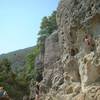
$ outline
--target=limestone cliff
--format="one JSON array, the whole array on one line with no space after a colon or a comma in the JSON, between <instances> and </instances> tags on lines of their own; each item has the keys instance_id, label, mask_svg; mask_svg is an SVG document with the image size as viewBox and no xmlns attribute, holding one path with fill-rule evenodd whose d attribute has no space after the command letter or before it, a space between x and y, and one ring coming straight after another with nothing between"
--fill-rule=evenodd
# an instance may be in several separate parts
<instances>
[{"instance_id":1,"label":"limestone cliff","mask_svg":"<svg viewBox=\"0 0 100 100\"><path fill-rule=\"evenodd\" d=\"M100 100L100 35L100 1L98 0L61 0L59 4L57 12L57 16L58 30L57 30L45 40L45 50L43 58L43 69L44 67L43 74L43 79L40 83L40 92L41 100ZM96 49L93 51L87 52L84 46L84 41L83 41L85 34L86 33L91 33L95 42ZM75 50L75 54L74 56L70 56L69 51L70 47L71 48Z\"/></svg>"}]
</instances>

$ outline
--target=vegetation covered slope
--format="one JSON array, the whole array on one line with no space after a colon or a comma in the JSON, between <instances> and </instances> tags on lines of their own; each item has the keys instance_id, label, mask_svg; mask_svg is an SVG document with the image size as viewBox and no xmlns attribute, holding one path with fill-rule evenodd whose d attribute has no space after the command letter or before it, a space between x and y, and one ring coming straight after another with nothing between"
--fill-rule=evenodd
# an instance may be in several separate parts
<instances>
[{"instance_id":1,"label":"vegetation covered slope","mask_svg":"<svg viewBox=\"0 0 100 100\"><path fill-rule=\"evenodd\" d=\"M6 58L10 61L12 65L12 69L15 71L22 69L23 69L23 68L25 64L25 57L29 54L33 52L33 48L35 47L32 47L28 48L25 49L19 50L13 52L7 53L9 54L4 54L0 55L0 59L2 60L2 59Z\"/></svg>"},{"instance_id":2,"label":"vegetation covered slope","mask_svg":"<svg viewBox=\"0 0 100 100\"><path fill-rule=\"evenodd\" d=\"M30 55L32 55L34 50L35 50L35 47L31 47L29 48L28 48L16 51L6 54L1 55L0 58L0 85L4 87L7 91L10 97L14 98L16 100L22 100L23 95L28 93L28 87L29 81L27 81L29 77L28 72L29 74L30 67L29 62L30 64L30 59L31 59Z\"/></svg>"}]
</instances>

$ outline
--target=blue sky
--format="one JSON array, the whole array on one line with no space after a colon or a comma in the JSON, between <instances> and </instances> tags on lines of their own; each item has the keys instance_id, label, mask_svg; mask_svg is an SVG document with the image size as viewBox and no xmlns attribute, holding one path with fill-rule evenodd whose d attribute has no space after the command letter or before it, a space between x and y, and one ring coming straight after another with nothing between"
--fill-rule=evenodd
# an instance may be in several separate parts
<instances>
[{"instance_id":1,"label":"blue sky","mask_svg":"<svg viewBox=\"0 0 100 100\"><path fill-rule=\"evenodd\" d=\"M0 0L0 54L3 53L5 53L20 49L26 48L32 46L34 46L36 44L37 38L38 37L37 34L39 30L41 20L44 16L48 16L49 15L57 8L59 0Z\"/></svg>"}]
</instances>

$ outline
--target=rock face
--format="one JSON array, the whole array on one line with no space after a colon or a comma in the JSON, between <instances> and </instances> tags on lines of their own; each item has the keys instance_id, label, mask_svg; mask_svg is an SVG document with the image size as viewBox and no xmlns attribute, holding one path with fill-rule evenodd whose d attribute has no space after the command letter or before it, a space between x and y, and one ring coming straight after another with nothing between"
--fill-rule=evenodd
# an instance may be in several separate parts
<instances>
[{"instance_id":1,"label":"rock face","mask_svg":"<svg viewBox=\"0 0 100 100\"><path fill-rule=\"evenodd\" d=\"M57 14L57 18L58 30L53 33L46 39L45 44L45 49L43 61L44 63L43 80L40 82L41 86L41 100L100 100L100 35L99 37L100 31L100 1L98 0L61 0L58 7ZM93 51L86 52L86 50L84 44L84 37L86 33L90 33L93 37L94 41L95 41L96 49ZM71 50L74 50L74 55L71 54Z\"/></svg>"},{"instance_id":2,"label":"rock face","mask_svg":"<svg viewBox=\"0 0 100 100\"><path fill-rule=\"evenodd\" d=\"M44 60L44 64L45 68L48 67L50 68L50 64L51 65L56 62L56 61L60 59L60 55L59 42L58 35L58 31L54 31L56 32L52 33L52 35L51 35L46 39L45 44L45 49Z\"/></svg>"},{"instance_id":3,"label":"rock face","mask_svg":"<svg viewBox=\"0 0 100 100\"><path fill-rule=\"evenodd\" d=\"M71 76L73 81L80 81L79 69L78 71L79 67L79 66L77 58L76 58L70 57L72 58L68 58L63 62L63 66L64 72L66 72Z\"/></svg>"},{"instance_id":4,"label":"rock face","mask_svg":"<svg viewBox=\"0 0 100 100\"><path fill-rule=\"evenodd\" d=\"M60 53L59 44L58 31L54 31L56 32L52 33L52 35L51 35L46 39L45 43L45 47L44 62L44 68L43 77L43 81L41 83L45 85L46 88L52 88L50 87L57 88L58 84L61 84L61 81L63 81L62 76L63 73L61 72L63 72L61 63L60 58ZM45 89L47 90L49 89Z\"/></svg>"},{"instance_id":5,"label":"rock face","mask_svg":"<svg viewBox=\"0 0 100 100\"><path fill-rule=\"evenodd\" d=\"M59 28L59 35L60 41L60 45L63 50L62 49L62 53L66 53L65 54L68 52L68 48L70 47L74 48L78 48L79 50L83 48L83 44L82 46L83 41L83 37L86 32L88 32L92 34L99 34L100 30L99 28L100 26L100 1L96 0L91 0L93 1L89 0L61 0L61 1L58 8L57 20Z\"/></svg>"}]
</instances>

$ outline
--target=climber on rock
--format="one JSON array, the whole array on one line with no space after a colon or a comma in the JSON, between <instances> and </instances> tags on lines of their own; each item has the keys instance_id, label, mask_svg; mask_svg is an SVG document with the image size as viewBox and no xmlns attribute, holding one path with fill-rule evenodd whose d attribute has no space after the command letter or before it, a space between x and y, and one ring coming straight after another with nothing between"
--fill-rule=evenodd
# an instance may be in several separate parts
<instances>
[{"instance_id":1,"label":"climber on rock","mask_svg":"<svg viewBox=\"0 0 100 100\"><path fill-rule=\"evenodd\" d=\"M92 35L90 34L86 34L83 40L85 44L85 48L86 52L94 51L95 49L95 42Z\"/></svg>"}]
</instances>

